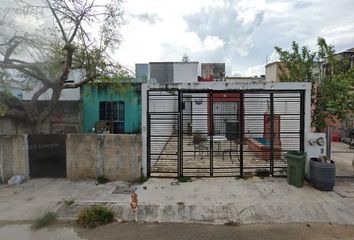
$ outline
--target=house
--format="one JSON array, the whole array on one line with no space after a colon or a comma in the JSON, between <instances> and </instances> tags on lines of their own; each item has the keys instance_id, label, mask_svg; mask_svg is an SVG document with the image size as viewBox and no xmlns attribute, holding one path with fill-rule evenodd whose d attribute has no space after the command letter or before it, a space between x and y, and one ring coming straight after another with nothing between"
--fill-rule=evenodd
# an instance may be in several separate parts
<instances>
[{"instance_id":1,"label":"house","mask_svg":"<svg viewBox=\"0 0 354 240\"><path fill-rule=\"evenodd\" d=\"M110 84L86 85L82 87L82 132L86 132L90 133L94 132L99 133L105 132L114 134L139 133L141 125L141 83L134 83L126 84L125 89L120 92L115 91Z\"/></svg>"},{"instance_id":2,"label":"house","mask_svg":"<svg viewBox=\"0 0 354 240\"><path fill-rule=\"evenodd\" d=\"M5 91L9 91L11 94L19 99L22 99L23 91L22 92L23 87L20 81L18 81L14 79L10 79L7 81L2 81L0 85L0 92ZM6 72L14 76L14 78L18 76L19 75L16 75L15 71L6 70L8 71Z\"/></svg>"},{"instance_id":3,"label":"house","mask_svg":"<svg viewBox=\"0 0 354 240\"><path fill-rule=\"evenodd\" d=\"M197 82L198 76L198 62L152 62L148 63L140 63L135 65L135 79L129 81L128 87L124 93L115 91L109 84L100 84L96 86L88 85L82 87L82 112L83 116L82 125L83 132L107 132L115 134L120 133L139 133L141 128L141 83L150 82L166 83Z\"/></svg>"},{"instance_id":4,"label":"house","mask_svg":"<svg viewBox=\"0 0 354 240\"><path fill-rule=\"evenodd\" d=\"M354 67L354 48L350 48L345 51L337 53L334 55L338 60L340 62L339 67L340 65L340 71L345 72ZM329 66L328 63L324 63L323 66L324 75L327 76L331 74L332 70Z\"/></svg>"},{"instance_id":5,"label":"house","mask_svg":"<svg viewBox=\"0 0 354 240\"><path fill-rule=\"evenodd\" d=\"M311 84L302 82L295 83L207 82L201 82L193 84L184 83L174 84L147 83L142 85L142 119L143 167L144 175L162 177L178 177L182 176L199 177L210 177L241 176L262 172L266 175L281 175L286 174L287 168L285 154L289 151L305 151L305 133L310 131L311 105Z\"/></svg>"},{"instance_id":6,"label":"house","mask_svg":"<svg viewBox=\"0 0 354 240\"><path fill-rule=\"evenodd\" d=\"M152 62L145 64L136 64L136 81L144 83L146 82L155 83L167 84L168 83L194 83L198 82L225 81L225 63L201 63L201 65L197 62Z\"/></svg>"}]
</instances>

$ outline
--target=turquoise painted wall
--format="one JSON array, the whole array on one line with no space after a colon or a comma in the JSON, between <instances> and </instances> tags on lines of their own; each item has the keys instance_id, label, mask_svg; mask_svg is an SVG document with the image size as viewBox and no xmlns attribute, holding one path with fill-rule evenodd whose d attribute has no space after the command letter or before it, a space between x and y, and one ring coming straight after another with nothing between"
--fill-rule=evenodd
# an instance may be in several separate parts
<instances>
[{"instance_id":1,"label":"turquoise painted wall","mask_svg":"<svg viewBox=\"0 0 354 240\"><path fill-rule=\"evenodd\" d=\"M83 113L82 132L90 132L92 128L94 128L95 124L99 119L99 103L102 101L124 101L125 105L125 120L124 127L125 133L135 133L140 132L141 126L141 106L140 85L135 85L131 87L127 93L119 95L119 94L113 92L109 87L104 90L99 90L94 87L86 85L82 89L82 103ZM137 88L140 90L137 91L133 88Z\"/></svg>"}]
</instances>

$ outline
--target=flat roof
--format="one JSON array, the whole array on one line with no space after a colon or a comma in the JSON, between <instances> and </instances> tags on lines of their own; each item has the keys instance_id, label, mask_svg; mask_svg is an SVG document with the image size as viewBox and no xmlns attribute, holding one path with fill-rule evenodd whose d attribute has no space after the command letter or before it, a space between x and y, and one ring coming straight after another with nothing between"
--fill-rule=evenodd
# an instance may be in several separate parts
<instances>
[{"instance_id":1,"label":"flat roof","mask_svg":"<svg viewBox=\"0 0 354 240\"><path fill-rule=\"evenodd\" d=\"M149 83L145 83L142 85L148 89L162 89L171 90L175 89L176 90L180 89L197 90L241 90L239 91L246 90L305 90L311 90L311 82L197 82L195 83L175 83L169 84Z\"/></svg>"},{"instance_id":2,"label":"flat roof","mask_svg":"<svg viewBox=\"0 0 354 240\"><path fill-rule=\"evenodd\" d=\"M170 61L172 62L149 62L149 64L176 64L174 63L183 64L196 64L200 63L198 61L184 62L174 62Z\"/></svg>"}]
</instances>

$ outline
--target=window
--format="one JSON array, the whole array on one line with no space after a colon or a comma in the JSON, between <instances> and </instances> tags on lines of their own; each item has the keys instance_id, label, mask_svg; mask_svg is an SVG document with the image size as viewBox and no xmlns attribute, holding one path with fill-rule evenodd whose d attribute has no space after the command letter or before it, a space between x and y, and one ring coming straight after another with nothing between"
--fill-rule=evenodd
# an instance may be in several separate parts
<instances>
[{"instance_id":1,"label":"window","mask_svg":"<svg viewBox=\"0 0 354 240\"><path fill-rule=\"evenodd\" d=\"M99 120L107 121L106 122L106 126L112 134L113 133L124 133L124 129L125 109L125 105L123 101L102 101L104 102L100 102L99 109Z\"/></svg>"}]
</instances>

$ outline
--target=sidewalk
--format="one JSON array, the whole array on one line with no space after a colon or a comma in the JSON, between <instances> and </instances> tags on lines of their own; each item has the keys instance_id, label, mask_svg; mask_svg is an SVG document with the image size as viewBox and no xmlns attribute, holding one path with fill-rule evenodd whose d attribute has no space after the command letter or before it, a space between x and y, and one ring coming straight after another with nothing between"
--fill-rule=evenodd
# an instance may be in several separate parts
<instances>
[{"instance_id":1,"label":"sidewalk","mask_svg":"<svg viewBox=\"0 0 354 240\"><path fill-rule=\"evenodd\" d=\"M135 185L139 200L139 211L138 220L149 222L199 222L219 224L266 223L317 222L328 222L342 224L354 224L354 180L338 181L334 192L321 192L306 184L303 188L298 188L288 185L285 178L269 178L265 179L253 178L246 180L230 178L221 179L196 179L191 182L179 183L174 179L151 179L142 185ZM18 186L0 186L0 221L13 221L34 220L47 211L55 211L61 219L75 219L80 210L92 204L104 204L113 208L119 221L130 221L134 218L129 206L130 197L128 184L123 182L113 182L103 185L97 185L92 181L79 181L73 182L62 179L34 179ZM74 203L70 205L64 202L74 199Z\"/></svg>"}]
</instances>

